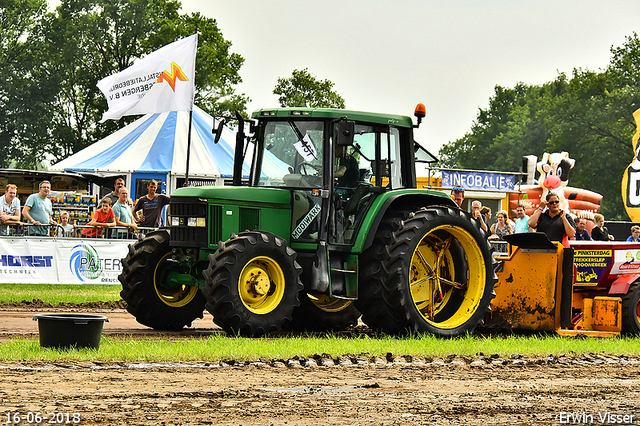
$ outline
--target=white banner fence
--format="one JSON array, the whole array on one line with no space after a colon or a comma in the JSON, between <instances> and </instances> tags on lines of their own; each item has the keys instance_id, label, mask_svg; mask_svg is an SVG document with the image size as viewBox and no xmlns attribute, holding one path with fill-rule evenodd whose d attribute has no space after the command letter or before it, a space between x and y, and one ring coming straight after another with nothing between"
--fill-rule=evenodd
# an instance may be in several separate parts
<instances>
[{"instance_id":1,"label":"white banner fence","mask_svg":"<svg viewBox=\"0 0 640 426\"><path fill-rule=\"evenodd\" d=\"M0 283L55 284L119 284L118 277L122 269L122 259L128 254L128 246L136 240L85 239L49 237L20 237L16 238L8 237L0 237Z\"/></svg>"}]
</instances>

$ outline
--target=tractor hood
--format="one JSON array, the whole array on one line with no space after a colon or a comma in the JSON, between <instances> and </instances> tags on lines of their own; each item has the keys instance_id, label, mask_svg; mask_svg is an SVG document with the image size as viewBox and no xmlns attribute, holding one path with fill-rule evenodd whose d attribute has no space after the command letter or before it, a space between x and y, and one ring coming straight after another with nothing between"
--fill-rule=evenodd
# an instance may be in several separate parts
<instances>
[{"instance_id":1,"label":"tractor hood","mask_svg":"<svg viewBox=\"0 0 640 426\"><path fill-rule=\"evenodd\" d=\"M199 187L191 187L179 188L171 194L172 198L192 197L203 199L213 203L234 204L238 203L249 205L255 204L268 205L291 205L291 193L288 189L266 188L227 186L203 186Z\"/></svg>"}]
</instances>

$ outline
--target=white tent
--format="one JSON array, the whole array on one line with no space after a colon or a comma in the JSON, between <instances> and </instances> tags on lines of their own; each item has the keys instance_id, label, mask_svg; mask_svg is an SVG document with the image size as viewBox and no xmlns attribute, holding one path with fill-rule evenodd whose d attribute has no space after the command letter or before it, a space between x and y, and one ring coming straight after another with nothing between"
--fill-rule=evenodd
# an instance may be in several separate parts
<instances>
[{"instance_id":1,"label":"white tent","mask_svg":"<svg viewBox=\"0 0 640 426\"><path fill-rule=\"evenodd\" d=\"M52 171L89 172L104 175L124 175L128 177L127 184L133 190L136 186L136 180L145 181L153 178L163 181L163 192L171 193L178 185L178 179L185 179L189 118L189 111L175 112L148 114L112 134L50 167ZM214 144L212 130L214 119L200 108L194 106L192 122L191 145L189 167L189 180L198 183L223 185L224 179L232 178L235 141L236 133L225 127L219 144ZM248 177L249 165L245 163L243 167L243 177Z\"/></svg>"}]
</instances>

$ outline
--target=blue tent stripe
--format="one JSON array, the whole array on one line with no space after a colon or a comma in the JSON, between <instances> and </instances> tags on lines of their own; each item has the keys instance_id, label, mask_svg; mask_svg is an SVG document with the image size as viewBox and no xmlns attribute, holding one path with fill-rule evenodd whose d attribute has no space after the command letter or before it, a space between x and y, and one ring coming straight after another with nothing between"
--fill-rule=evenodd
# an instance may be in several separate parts
<instances>
[{"instance_id":1,"label":"blue tent stripe","mask_svg":"<svg viewBox=\"0 0 640 426\"><path fill-rule=\"evenodd\" d=\"M229 145L222 143L214 144L213 134L210 129L211 128L203 116L194 112L193 117L193 126L196 132L202 141L205 149L210 157L216 159L217 171L222 178L227 178L232 176L233 164L233 153Z\"/></svg>"},{"instance_id":2,"label":"blue tent stripe","mask_svg":"<svg viewBox=\"0 0 640 426\"><path fill-rule=\"evenodd\" d=\"M233 173L233 163L234 151L233 147L229 144L221 142L217 144L213 143L214 139L209 122L213 120L209 115L207 121L203 115L193 113L193 124L196 131L203 142L204 147L211 158L215 158L218 164L218 171L223 178L231 178ZM243 178L249 178L249 168L246 161L243 166Z\"/></svg>"},{"instance_id":3,"label":"blue tent stripe","mask_svg":"<svg viewBox=\"0 0 640 426\"><path fill-rule=\"evenodd\" d=\"M139 170L150 170L158 172L170 172L172 167L176 134L177 111L173 111L168 114L147 156L140 166Z\"/></svg>"},{"instance_id":4,"label":"blue tent stripe","mask_svg":"<svg viewBox=\"0 0 640 426\"><path fill-rule=\"evenodd\" d=\"M66 170L78 170L99 169L110 165L128 149L144 132L157 118L160 114L154 114L148 119L135 129L113 145L107 149L91 158L80 163L70 168Z\"/></svg>"}]
</instances>

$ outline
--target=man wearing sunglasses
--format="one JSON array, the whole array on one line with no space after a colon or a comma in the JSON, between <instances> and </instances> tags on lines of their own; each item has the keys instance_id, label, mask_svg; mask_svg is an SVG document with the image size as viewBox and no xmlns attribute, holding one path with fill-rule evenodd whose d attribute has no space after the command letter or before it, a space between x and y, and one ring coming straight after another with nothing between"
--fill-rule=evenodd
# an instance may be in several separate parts
<instances>
[{"instance_id":1,"label":"man wearing sunglasses","mask_svg":"<svg viewBox=\"0 0 640 426\"><path fill-rule=\"evenodd\" d=\"M462 204L464 200L465 196L464 193L464 188L460 186L454 186L451 191L451 196L454 201L458 206L460 208L462 208Z\"/></svg>"},{"instance_id":2,"label":"man wearing sunglasses","mask_svg":"<svg viewBox=\"0 0 640 426\"><path fill-rule=\"evenodd\" d=\"M568 239L573 238L576 232L575 227L575 223L571 217L566 214L564 210L560 209L559 202L559 198L554 192L549 192L545 200L541 200L539 207L535 211L529 219L529 227L536 228L536 232L542 232L546 233L549 240L562 242L564 246L568 246ZM548 210L544 210L548 205Z\"/></svg>"}]
</instances>

